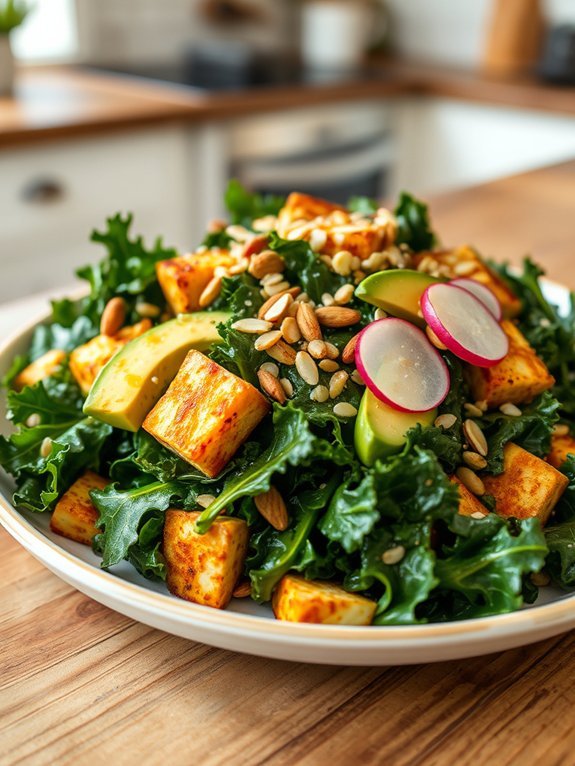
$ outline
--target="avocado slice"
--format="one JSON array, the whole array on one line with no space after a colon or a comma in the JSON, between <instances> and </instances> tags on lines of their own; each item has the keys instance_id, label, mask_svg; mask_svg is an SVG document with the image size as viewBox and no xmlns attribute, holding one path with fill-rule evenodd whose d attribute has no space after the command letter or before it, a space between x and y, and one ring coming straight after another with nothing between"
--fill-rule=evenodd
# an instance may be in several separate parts
<instances>
[{"instance_id":1,"label":"avocado slice","mask_svg":"<svg viewBox=\"0 0 575 766\"><path fill-rule=\"evenodd\" d=\"M163 394L177 372L189 350L193 348L202 351L221 340L216 325L227 321L231 315L226 312L213 311L183 314L174 319L156 326L129 342L105 365L96 378L84 405L83 412L115 427L135 432L139 429L145 417Z\"/></svg>"},{"instance_id":2,"label":"avocado slice","mask_svg":"<svg viewBox=\"0 0 575 766\"><path fill-rule=\"evenodd\" d=\"M432 284L442 281L425 273L410 269L394 269L375 273L365 278L356 288L355 295L362 300L384 310L392 316L402 318L424 328L425 322L419 314L421 297L426 288Z\"/></svg>"},{"instance_id":3,"label":"avocado slice","mask_svg":"<svg viewBox=\"0 0 575 766\"><path fill-rule=\"evenodd\" d=\"M425 427L431 426L437 415L437 409L420 413L410 413L398 411L376 398L371 391L366 390L363 395L356 420L354 438L356 452L361 462L368 466L373 465L377 459L385 458L401 450L405 443L405 437L408 431L419 423Z\"/></svg>"}]
</instances>

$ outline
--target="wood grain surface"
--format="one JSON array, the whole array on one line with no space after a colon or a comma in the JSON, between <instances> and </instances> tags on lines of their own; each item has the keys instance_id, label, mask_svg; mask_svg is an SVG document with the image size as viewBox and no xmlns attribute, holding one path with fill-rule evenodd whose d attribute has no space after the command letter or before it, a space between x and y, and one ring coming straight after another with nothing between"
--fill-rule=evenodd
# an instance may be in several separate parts
<instances>
[{"instance_id":1,"label":"wood grain surface","mask_svg":"<svg viewBox=\"0 0 575 766\"><path fill-rule=\"evenodd\" d=\"M348 765L363 764L454 766L567 765L575 764L575 633L571 633L532 646L470 660L397 668L353 668L313 666L249 657L196 644L137 624L80 594L49 573L4 532L0 530L0 764L115 766L170 764L178 766L277 764ZM446 241L471 240L494 254L510 257L528 249L551 268L553 276L575 287L575 162L434 199L435 220Z\"/></svg>"},{"instance_id":2,"label":"wood grain surface","mask_svg":"<svg viewBox=\"0 0 575 766\"><path fill-rule=\"evenodd\" d=\"M502 77L414 62L374 58L363 73L331 81L208 93L197 89L155 83L136 78L98 73L86 69L67 67L30 67L19 69L14 98L0 98L0 149L52 140L74 139L91 134L129 129L176 121L188 123L233 118L255 113L355 100L389 98L413 95L451 98L478 103L544 111L575 116L575 87L558 87L543 83L531 76Z\"/></svg>"}]
</instances>

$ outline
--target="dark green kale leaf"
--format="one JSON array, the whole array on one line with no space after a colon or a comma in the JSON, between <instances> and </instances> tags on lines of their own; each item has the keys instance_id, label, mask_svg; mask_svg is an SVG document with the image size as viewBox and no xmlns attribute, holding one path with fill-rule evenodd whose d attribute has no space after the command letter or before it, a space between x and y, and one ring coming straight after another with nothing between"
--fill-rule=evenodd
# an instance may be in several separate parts
<instances>
[{"instance_id":1,"label":"dark green kale leaf","mask_svg":"<svg viewBox=\"0 0 575 766\"><path fill-rule=\"evenodd\" d=\"M452 533L456 535L454 544L443 549L443 558L438 559L435 568L440 590L455 591L466 599L457 601L458 609L457 614L449 613L445 619L478 617L518 610L522 603L523 576L540 571L545 562L547 547L539 521L535 519L524 520L520 523L513 521L509 522L491 514L480 521L455 514L449 526Z\"/></svg>"},{"instance_id":2,"label":"dark green kale leaf","mask_svg":"<svg viewBox=\"0 0 575 766\"><path fill-rule=\"evenodd\" d=\"M360 213L367 216L375 214L380 206L377 200L364 196L354 196L349 199L347 206L350 211Z\"/></svg>"},{"instance_id":3,"label":"dark green kale leaf","mask_svg":"<svg viewBox=\"0 0 575 766\"><path fill-rule=\"evenodd\" d=\"M97 548L102 556L102 568L110 567L129 557L130 549L138 543L141 530L148 519L153 515L163 518L163 513L175 502L185 509L193 507L195 499L202 491L202 483L187 483L174 480L167 482L157 481L129 489L124 489L114 482L102 490L92 490L90 494L99 514L98 527L103 530L97 540Z\"/></svg>"},{"instance_id":4,"label":"dark green kale leaf","mask_svg":"<svg viewBox=\"0 0 575 766\"><path fill-rule=\"evenodd\" d=\"M252 596L256 601L263 602L270 600L274 588L284 574L292 569L314 577L320 574L319 568L322 557L314 547L310 539L313 530L321 511L326 507L338 483L338 476L332 476L317 486L319 479L314 480L315 488L306 488L298 483L297 490L289 499L287 505L291 523L287 530L279 532L267 525L261 532L253 534L250 540L251 554L246 563L252 585Z\"/></svg>"},{"instance_id":5,"label":"dark green kale leaf","mask_svg":"<svg viewBox=\"0 0 575 766\"><path fill-rule=\"evenodd\" d=\"M417 622L416 607L427 599L437 582L434 572L435 554L432 543L432 534L435 523L441 520L448 523L457 513L459 499L457 488L448 479L435 455L431 452L415 448L412 453L397 456L387 462L376 464L374 471L377 505L380 517L374 531L365 538L361 550L361 564L347 574L344 580L344 587L356 591L368 591L378 602L375 624L405 624ZM385 552L400 546L405 550L399 561L394 564L385 564L382 557Z\"/></svg>"},{"instance_id":6,"label":"dark green kale leaf","mask_svg":"<svg viewBox=\"0 0 575 766\"><path fill-rule=\"evenodd\" d=\"M117 214L107 220L107 227L103 232L93 231L91 241L104 245L108 253L99 263L80 268L76 273L78 277L87 281L90 287L89 295L77 301L61 300L52 302L52 316L50 322L37 328L29 352L30 359L35 359L52 348L69 351L98 334L100 318L106 304L113 296L120 296L125 299L128 309L127 322L132 323L141 319L134 310L137 299L162 307L166 303L156 278L155 265L159 261L176 257L175 249L165 248L159 238L150 250L146 247L141 237L131 238L130 233L133 218L131 214L124 216Z\"/></svg>"},{"instance_id":7,"label":"dark green kale leaf","mask_svg":"<svg viewBox=\"0 0 575 766\"><path fill-rule=\"evenodd\" d=\"M431 228L427 205L405 192L402 192L394 212L398 226L396 244L406 244L412 251L417 252L431 249L436 243L436 236Z\"/></svg>"},{"instance_id":8,"label":"dark green kale leaf","mask_svg":"<svg viewBox=\"0 0 575 766\"><path fill-rule=\"evenodd\" d=\"M575 387L573 383L575 376L575 294L570 292L568 305L561 310L546 299L541 288L540 279L544 272L538 265L526 258L523 263L523 273L518 275L506 265L492 263L491 266L509 285L522 302L522 309L519 319L519 328L550 370L557 382L552 391L560 403L562 416L575 421Z\"/></svg>"},{"instance_id":9,"label":"dark green kale leaf","mask_svg":"<svg viewBox=\"0 0 575 766\"><path fill-rule=\"evenodd\" d=\"M283 240L273 231L269 241L269 247L283 257L286 265L285 274L288 281L292 284L301 286L303 291L317 304L322 303L322 294L327 293L333 295L337 289L347 283L348 279L330 270L326 264L322 262L312 250L308 242L303 240Z\"/></svg>"},{"instance_id":10,"label":"dark green kale leaf","mask_svg":"<svg viewBox=\"0 0 575 766\"><path fill-rule=\"evenodd\" d=\"M554 509L553 516L554 523L559 522L575 520L575 454L569 454L564 463L560 466L559 470L569 479L569 483Z\"/></svg>"},{"instance_id":11,"label":"dark green kale leaf","mask_svg":"<svg viewBox=\"0 0 575 766\"><path fill-rule=\"evenodd\" d=\"M434 574L435 554L430 545L431 528L429 522L418 524L397 524L379 527L367 539L362 549L361 558L361 567L347 576L344 581L344 585L351 590L372 590L377 597L382 590L373 587L377 583L383 587L383 593L379 597L374 623L378 625L409 624L420 622L416 615L416 607L425 600L438 582ZM397 564L383 564L382 556L387 552L396 548L401 545L405 550L405 554Z\"/></svg>"},{"instance_id":12,"label":"dark green kale leaf","mask_svg":"<svg viewBox=\"0 0 575 766\"><path fill-rule=\"evenodd\" d=\"M236 179L231 179L225 193L225 204L233 224L239 224L251 229L253 220L270 215L277 215L285 202L285 197L267 194L263 195L251 193Z\"/></svg>"},{"instance_id":13,"label":"dark green kale leaf","mask_svg":"<svg viewBox=\"0 0 575 766\"><path fill-rule=\"evenodd\" d=\"M91 468L98 470L102 450L106 441L112 432L111 427L84 416L82 412L82 398L78 388L66 369L57 374L19 392L12 391L8 392L8 416L17 426L17 430L9 437L0 437L0 464L17 479L17 489L14 500L16 504L37 511L43 511L53 507L54 503L84 469ZM52 443L51 451L46 458L40 454L42 444L47 437ZM33 426L24 425L31 415L40 415L40 424Z\"/></svg>"},{"instance_id":14,"label":"dark green kale leaf","mask_svg":"<svg viewBox=\"0 0 575 766\"><path fill-rule=\"evenodd\" d=\"M161 551L164 525L164 513L152 512L149 518L142 523L138 534L137 542L129 548L128 558L131 564L147 579L166 580L166 564L165 559Z\"/></svg>"},{"instance_id":15,"label":"dark green kale leaf","mask_svg":"<svg viewBox=\"0 0 575 766\"><path fill-rule=\"evenodd\" d=\"M569 590L575 587L575 517L570 520L548 526L545 530L545 538L549 551L546 561L546 569L554 584L564 589Z\"/></svg>"},{"instance_id":16,"label":"dark green kale leaf","mask_svg":"<svg viewBox=\"0 0 575 766\"><path fill-rule=\"evenodd\" d=\"M457 466L461 464L464 439L462 431L464 416L463 403L469 399L468 388L463 376L462 364L452 354L445 354L444 359L448 366L451 380L451 385L448 395L439 408L438 414L453 414L456 418L455 422L449 429L433 426L424 428L419 425L408 432L406 446L403 453L409 453L416 445L423 449L430 450L437 456L448 473L453 473Z\"/></svg>"},{"instance_id":17,"label":"dark green kale leaf","mask_svg":"<svg viewBox=\"0 0 575 766\"><path fill-rule=\"evenodd\" d=\"M380 514L377 507L377 497L373 473L365 474L360 480L355 476L350 477L337 488L326 511L319 524L319 529L328 539L339 543L347 553L352 553L360 548L366 535L370 533L380 518Z\"/></svg>"},{"instance_id":18,"label":"dark green kale leaf","mask_svg":"<svg viewBox=\"0 0 575 766\"><path fill-rule=\"evenodd\" d=\"M311 431L304 413L290 404L282 406L274 404L273 419L273 434L271 442L260 455L250 462L244 463L227 476L223 489L216 499L202 514L196 524L199 533L205 533L222 509L230 506L236 501L247 495L257 495L269 490L272 477L276 474L284 474L289 468L304 464L313 458L318 439Z\"/></svg>"},{"instance_id":19,"label":"dark green kale leaf","mask_svg":"<svg viewBox=\"0 0 575 766\"><path fill-rule=\"evenodd\" d=\"M506 444L511 441L517 443L529 452L539 457L547 455L550 449L553 428L559 419L560 404L550 391L546 391L538 397L530 404L523 407L521 416L508 416L496 411L483 417L481 423L489 445L488 466L486 470L497 475L503 471L503 451Z\"/></svg>"}]
</instances>

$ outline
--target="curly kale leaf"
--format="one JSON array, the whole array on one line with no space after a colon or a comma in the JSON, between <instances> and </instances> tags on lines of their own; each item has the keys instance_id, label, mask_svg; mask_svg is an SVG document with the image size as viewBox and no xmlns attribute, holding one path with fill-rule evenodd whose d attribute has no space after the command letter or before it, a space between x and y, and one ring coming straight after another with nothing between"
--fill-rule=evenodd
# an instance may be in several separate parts
<instances>
[{"instance_id":1,"label":"curly kale leaf","mask_svg":"<svg viewBox=\"0 0 575 766\"><path fill-rule=\"evenodd\" d=\"M540 457L547 455L550 449L552 432L555 425L559 419L560 404L550 391L546 391L530 404L523 407L521 416L509 416L499 412L494 412L485 416L481 421L482 426L489 445L488 471L495 474L503 472L503 451L506 444L511 441L518 444L531 453Z\"/></svg>"},{"instance_id":2,"label":"curly kale leaf","mask_svg":"<svg viewBox=\"0 0 575 766\"><path fill-rule=\"evenodd\" d=\"M430 224L427 205L405 192L402 192L394 212L397 220L398 228L396 243L406 245L415 252L431 249L436 243L436 237Z\"/></svg>"},{"instance_id":3,"label":"curly kale leaf","mask_svg":"<svg viewBox=\"0 0 575 766\"><path fill-rule=\"evenodd\" d=\"M478 617L517 610L522 604L523 576L533 572L537 572L543 567L548 548L538 519L527 519L520 523L505 520L491 514L480 521L456 514L448 528L456 535L454 544L443 551L444 557L438 560L435 567L440 589L457 593L465 599L455 601L458 605L457 614L448 614L447 619Z\"/></svg>"},{"instance_id":4,"label":"curly kale leaf","mask_svg":"<svg viewBox=\"0 0 575 766\"><path fill-rule=\"evenodd\" d=\"M253 220L270 215L277 215L285 202L285 197L276 195L262 195L249 192L237 179L231 179L228 184L224 197L226 208L230 214L231 222L251 228Z\"/></svg>"}]
</instances>

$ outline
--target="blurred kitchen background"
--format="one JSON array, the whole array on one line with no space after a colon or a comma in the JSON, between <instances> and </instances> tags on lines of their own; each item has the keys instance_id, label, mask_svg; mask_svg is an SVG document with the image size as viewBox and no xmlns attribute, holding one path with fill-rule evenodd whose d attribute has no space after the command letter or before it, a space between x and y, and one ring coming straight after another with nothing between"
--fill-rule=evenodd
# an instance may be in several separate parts
<instances>
[{"instance_id":1,"label":"blurred kitchen background","mask_svg":"<svg viewBox=\"0 0 575 766\"><path fill-rule=\"evenodd\" d=\"M0 302L70 284L72 268L98 256L97 247L88 242L89 232L117 210L134 212L136 230L186 251L200 243L208 219L222 214L221 201L227 178L234 176L256 191L283 193L295 188L342 201L356 194L392 199L403 187L423 196L575 157L575 0L237 0L35 0L27 17L7 35L22 2L0 0L0 133Z\"/></svg>"}]
</instances>

